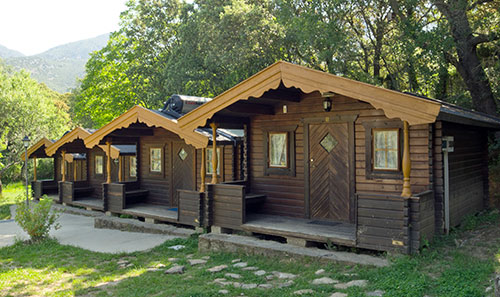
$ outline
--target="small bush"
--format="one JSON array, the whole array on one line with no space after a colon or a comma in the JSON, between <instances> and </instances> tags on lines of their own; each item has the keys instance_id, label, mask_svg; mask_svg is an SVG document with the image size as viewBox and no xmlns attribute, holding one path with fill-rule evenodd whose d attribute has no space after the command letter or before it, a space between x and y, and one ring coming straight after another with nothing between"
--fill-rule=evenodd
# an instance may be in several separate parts
<instances>
[{"instance_id":1,"label":"small bush","mask_svg":"<svg viewBox=\"0 0 500 297\"><path fill-rule=\"evenodd\" d=\"M52 225L57 229L61 226L55 221L59 218L59 213L50 213L52 201L45 196L36 204L31 202L29 207L23 202L19 202L17 205L15 220L17 224L27 232L32 242L37 242L47 237Z\"/></svg>"}]
</instances>

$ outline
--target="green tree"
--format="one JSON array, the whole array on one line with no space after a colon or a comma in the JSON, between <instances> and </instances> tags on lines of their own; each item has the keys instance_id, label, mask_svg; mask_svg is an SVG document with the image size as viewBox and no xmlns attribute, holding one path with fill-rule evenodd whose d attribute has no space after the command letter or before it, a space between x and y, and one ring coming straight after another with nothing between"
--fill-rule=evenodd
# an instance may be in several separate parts
<instances>
[{"instance_id":1,"label":"green tree","mask_svg":"<svg viewBox=\"0 0 500 297\"><path fill-rule=\"evenodd\" d=\"M11 168L15 165L20 164L20 153L23 151L22 138L26 135L30 137L33 143L42 137L54 138L59 137L62 133L68 129L71 124L68 113L68 108L65 101L65 97L30 78L30 75L26 71L15 72L11 69L0 63L0 180L0 193L1 191L1 177Z\"/></svg>"}]
</instances>

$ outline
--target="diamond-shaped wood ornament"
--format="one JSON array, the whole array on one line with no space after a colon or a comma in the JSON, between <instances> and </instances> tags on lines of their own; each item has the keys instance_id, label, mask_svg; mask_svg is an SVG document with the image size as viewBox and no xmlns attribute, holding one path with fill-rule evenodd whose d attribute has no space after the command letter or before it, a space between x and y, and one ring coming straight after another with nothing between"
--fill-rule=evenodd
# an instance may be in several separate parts
<instances>
[{"instance_id":1,"label":"diamond-shaped wood ornament","mask_svg":"<svg viewBox=\"0 0 500 297\"><path fill-rule=\"evenodd\" d=\"M183 161L186 159L187 155L188 155L186 151L182 148L179 152L178 154L179 158Z\"/></svg>"},{"instance_id":2,"label":"diamond-shaped wood ornament","mask_svg":"<svg viewBox=\"0 0 500 297\"><path fill-rule=\"evenodd\" d=\"M320 145L329 153L337 146L338 142L329 132L320 142Z\"/></svg>"}]
</instances>

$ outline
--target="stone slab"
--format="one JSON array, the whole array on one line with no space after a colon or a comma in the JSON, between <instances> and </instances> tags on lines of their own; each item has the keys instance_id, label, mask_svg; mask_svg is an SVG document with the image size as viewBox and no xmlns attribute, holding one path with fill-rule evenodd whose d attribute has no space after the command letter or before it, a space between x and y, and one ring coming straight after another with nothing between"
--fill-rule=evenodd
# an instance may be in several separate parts
<instances>
[{"instance_id":1,"label":"stone slab","mask_svg":"<svg viewBox=\"0 0 500 297\"><path fill-rule=\"evenodd\" d=\"M176 227L171 225L163 224L150 224L133 219L128 219L116 217L105 216L101 216L94 219L94 227L98 229L112 229L124 231L134 232L138 232L154 234L160 234L171 235L184 238L188 238L190 236L195 233L195 230L183 228Z\"/></svg>"},{"instance_id":2,"label":"stone slab","mask_svg":"<svg viewBox=\"0 0 500 297\"><path fill-rule=\"evenodd\" d=\"M389 261L384 258L367 255L356 254L347 252L331 251L312 248L299 247L267 240L259 240L255 238L243 236L226 234L218 234L210 233L199 236L199 245L198 247L200 252L224 251L229 252L238 253L242 252L251 255L260 255L274 257L280 257L290 259L298 258L315 259L321 262L332 262L350 264L357 264L381 267L389 265Z\"/></svg>"}]
</instances>

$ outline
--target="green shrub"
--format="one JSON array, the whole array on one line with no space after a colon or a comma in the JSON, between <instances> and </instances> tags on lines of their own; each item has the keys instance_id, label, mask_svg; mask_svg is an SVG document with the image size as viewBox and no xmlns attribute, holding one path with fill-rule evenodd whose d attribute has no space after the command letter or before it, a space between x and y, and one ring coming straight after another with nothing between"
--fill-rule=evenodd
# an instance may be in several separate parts
<instances>
[{"instance_id":1,"label":"green shrub","mask_svg":"<svg viewBox=\"0 0 500 297\"><path fill-rule=\"evenodd\" d=\"M44 194L44 197L36 204L32 202L29 207L26 205L25 201L18 203L15 218L16 223L28 233L32 242L37 242L47 237L52 225L57 229L61 226L55 221L59 218L59 213L50 212L52 203L52 200L47 198Z\"/></svg>"}]
</instances>

